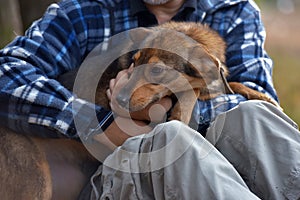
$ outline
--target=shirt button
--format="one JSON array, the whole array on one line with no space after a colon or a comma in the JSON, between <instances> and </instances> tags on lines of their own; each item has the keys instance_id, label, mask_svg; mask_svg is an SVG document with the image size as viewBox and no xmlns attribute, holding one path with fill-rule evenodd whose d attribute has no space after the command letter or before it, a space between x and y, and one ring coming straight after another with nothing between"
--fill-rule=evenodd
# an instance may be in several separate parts
<instances>
[{"instance_id":1,"label":"shirt button","mask_svg":"<svg viewBox=\"0 0 300 200\"><path fill-rule=\"evenodd\" d=\"M199 118L200 121L203 121L204 119L203 115L202 117L201 115Z\"/></svg>"}]
</instances>

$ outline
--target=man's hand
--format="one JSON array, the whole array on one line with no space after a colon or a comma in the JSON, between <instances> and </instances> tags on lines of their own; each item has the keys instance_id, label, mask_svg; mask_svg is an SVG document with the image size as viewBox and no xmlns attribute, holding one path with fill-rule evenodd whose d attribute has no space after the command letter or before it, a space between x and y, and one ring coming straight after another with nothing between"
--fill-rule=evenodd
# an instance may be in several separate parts
<instances>
[{"instance_id":1,"label":"man's hand","mask_svg":"<svg viewBox=\"0 0 300 200\"><path fill-rule=\"evenodd\" d=\"M123 86L127 83L128 79L128 74L132 69L132 65L129 69L119 72L116 78L111 80L109 89L107 91L107 95L110 101L110 105L113 111L116 115L114 122L105 130L105 134L102 134L95 136L95 139L105 144L112 149L123 144L127 138L134 136L150 132L153 129L144 121L157 122L161 122L165 119L166 113L171 107L172 103L170 98L165 98L155 103L150 105L143 109L139 111L129 113L128 111L119 106L115 98L118 93Z\"/></svg>"},{"instance_id":2,"label":"man's hand","mask_svg":"<svg viewBox=\"0 0 300 200\"><path fill-rule=\"evenodd\" d=\"M172 104L172 102L170 98L166 97L160 100L159 101L149 105L145 108L141 110L133 112L129 112L129 111L123 108L117 103L116 98L119 92L124 86L128 81L128 73L130 73L132 69L132 65L128 70L124 70L120 71L115 79L111 79L109 88L107 91L107 95L110 101L110 105L113 112L119 116L131 118L135 120L140 120L154 122L160 122L164 121L166 114L167 111L171 108Z\"/></svg>"}]
</instances>

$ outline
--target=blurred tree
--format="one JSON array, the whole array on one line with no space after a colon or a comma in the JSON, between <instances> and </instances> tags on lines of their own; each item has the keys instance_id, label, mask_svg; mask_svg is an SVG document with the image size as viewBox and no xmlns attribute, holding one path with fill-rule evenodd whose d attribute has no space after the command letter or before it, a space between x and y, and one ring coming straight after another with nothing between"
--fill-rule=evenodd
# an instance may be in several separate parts
<instances>
[{"instance_id":1,"label":"blurred tree","mask_svg":"<svg viewBox=\"0 0 300 200\"><path fill-rule=\"evenodd\" d=\"M43 14L48 6L52 3L58 1L52 0L19 0L21 16L23 24L24 29L27 29L33 21L40 18Z\"/></svg>"},{"instance_id":2,"label":"blurred tree","mask_svg":"<svg viewBox=\"0 0 300 200\"><path fill-rule=\"evenodd\" d=\"M17 34L22 34L23 30L22 20L21 20L19 3L18 0L8 0L10 1L4 0L0 0L0 47L1 47L8 43L8 41L12 40Z\"/></svg>"},{"instance_id":3,"label":"blurred tree","mask_svg":"<svg viewBox=\"0 0 300 200\"><path fill-rule=\"evenodd\" d=\"M40 18L50 4L59 1L51 0L0 0L0 48L4 46L9 42L17 35L24 35L24 30L28 28L33 21Z\"/></svg>"},{"instance_id":4,"label":"blurred tree","mask_svg":"<svg viewBox=\"0 0 300 200\"><path fill-rule=\"evenodd\" d=\"M254 1L258 4L260 4L261 0L256 0Z\"/></svg>"}]
</instances>

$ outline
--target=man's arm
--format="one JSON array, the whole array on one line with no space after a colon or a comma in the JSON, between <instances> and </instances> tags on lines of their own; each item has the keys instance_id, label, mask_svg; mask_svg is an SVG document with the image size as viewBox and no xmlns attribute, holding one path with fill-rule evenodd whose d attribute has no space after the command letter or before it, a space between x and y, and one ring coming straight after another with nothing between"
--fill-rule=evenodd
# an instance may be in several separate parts
<instances>
[{"instance_id":1,"label":"man's arm","mask_svg":"<svg viewBox=\"0 0 300 200\"><path fill-rule=\"evenodd\" d=\"M278 99L273 85L272 74L272 61L265 52L264 45L266 34L260 15L260 12L256 6L252 1L245 1L234 5L216 10L214 14L207 16L207 21L225 40L227 44L227 51L226 56L227 60L226 64L229 70L228 81L233 81L240 82L251 88L264 93L278 102ZM238 94L224 94L210 101L198 101L194 110L194 119L199 125L200 130L202 125L206 125L219 114L232 108L239 104L240 102L248 100Z\"/></svg>"},{"instance_id":2,"label":"man's arm","mask_svg":"<svg viewBox=\"0 0 300 200\"><path fill-rule=\"evenodd\" d=\"M85 132L90 125L99 121L107 127L111 121L111 112L78 98L54 79L60 74L80 66L82 61L88 53L97 44L103 40L103 32L104 26L101 20L101 14L99 7L96 2L86 2L83 6L75 1L64 1L59 4L52 4L48 9L42 19L37 21L30 27L25 36L18 37L10 44L0 51L0 80L1 90L0 94L1 104L0 109L1 123L19 131L26 132L34 132L32 126L39 125L47 127L69 137L77 137L78 130L74 121L74 116L86 126L80 127L80 131ZM96 29L98 37L93 37L92 33L95 33ZM99 11L98 15L94 14Z\"/></svg>"}]
</instances>

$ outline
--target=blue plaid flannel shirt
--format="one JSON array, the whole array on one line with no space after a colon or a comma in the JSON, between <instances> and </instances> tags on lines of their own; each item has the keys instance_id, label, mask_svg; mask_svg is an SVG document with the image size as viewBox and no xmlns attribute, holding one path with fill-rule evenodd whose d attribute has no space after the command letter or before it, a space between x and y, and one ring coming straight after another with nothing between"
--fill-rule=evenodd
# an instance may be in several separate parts
<instances>
[{"instance_id":1,"label":"blue plaid flannel shirt","mask_svg":"<svg viewBox=\"0 0 300 200\"><path fill-rule=\"evenodd\" d=\"M79 67L87 55L96 45L115 34L140 26L145 26L149 16L153 18L146 10L141 1L137 0L64 0L58 3L50 5L42 18L34 22L30 28L26 31L25 36L19 36L13 41L0 51L0 83L1 87L0 100L0 109L1 123L9 126L19 131L32 132L38 127L46 127L69 137L76 137L80 134L88 133L99 127L105 128L113 121L111 112L77 97L55 80L57 76L69 70ZM187 0L173 20L181 20L201 22L207 24L218 32L224 37L227 43L227 65L230 71L229 81L237 81L264 93L278 101L272 81L272 62L264 50L264 43L266 34L260 16L260 12L253 1L239 0ZM193 116L194 120L199 124L199 129L208 124L218 114L234 107L247 99L237 94L229 94L220 96L210 101L198 101L195 106ZM81 122L80 125L75 126L74 118ZM97 113L92 114L95 108Z\"/></svg>"}]
</instances>

